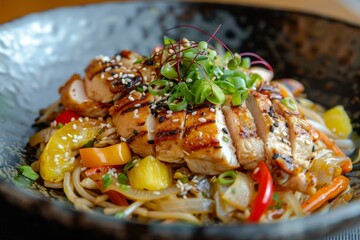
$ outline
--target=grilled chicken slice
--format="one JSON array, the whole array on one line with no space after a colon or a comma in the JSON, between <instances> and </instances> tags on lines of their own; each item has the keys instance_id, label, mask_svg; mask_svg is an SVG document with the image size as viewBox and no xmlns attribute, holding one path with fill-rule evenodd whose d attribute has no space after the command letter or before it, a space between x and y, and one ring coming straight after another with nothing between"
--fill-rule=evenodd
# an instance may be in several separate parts
<instances>
[{"instance_id":1,"label":"grilled chicken slice","mask_svg":"<svg viewBox=\"0 0 360 240\"><path fill-rule=\"evenodd\" d=\"M232 106L231 97L229 97L223 107L223 110L228 128L236 150L237 160L238 158L239 163L249 170L253 170L257 165L261 161L265 159L264 146L262 139L257 135L255 126L254 119L251 114L245 103L239 106Z\"/></svg>"},{"instance_id":2,"label":"grilled chicken slice","mask_svg":"<svg viewBox=\"0 0 360 240\"><path fill-rule=\"evenodd\" d=\"M113 119L113 123L116 127L117 133L121 136L122 140L126 140L133 152L143 157L150 155L155 155L154 146L155 118L150 109L150 104L154 101L154 97L150 94L144 95L138 92L133 93L128 95L115 103L113 107L110 108L110 113Z\"/></svg>"},{"instance_id":3,"label":"grilled chicken slice","mask_svg":"<svg viewBox=\"0 0 360 240\"><path fill-rule=\"evenodd\" d=\"M304 172L301 167L294 162L291 148L291 144L289 140L289 133L288 124L282 116L276 112L270 99L265 95L254 91L250 91L246 103L250 110L255 120L259 136L263 139L265 146L265 151L268 165L275 179L280 185L299 191L306 193L313 193L315 190L316 181L311 175Z\"/></svg>"},{"instance_id":4,"label":"grilled chicken slice","mask_svg":"<svg viewBox=\"0 0 360 240\"><path fill-rule=\"evenodd\" d=\"M265 146L265 152L270 164L274 162L278 165L286 172L293 175L296 175L296 170L293 162L293 158L291 152L291 147L289 139L289 132L287 126L287 124L282 116L277 114L274 110L271 100L265 95L254 91L250 91L249 96L246 103L254 118L257 128L259 135L264 142Z\"/></svg>"},{"instance_id":5,"label":"grilled chicken slice","mask_svg":"<svg viewBox=\"0 0 360 240\"><path fill-rule=\"evenodd\" d=\"M155 140L154 140L156 156L159 160L167 162L178 163L184 162L183 139L184 126L185 124L186 111L171 112L171 110L163 109L158 115L156 119Z\"/></svg>"},{"instance_id":6,"label":"grilled chicken slice","mask_svg":"<svg viewBox=\"0 0 360 240\"><path fill-rule=\"evenodd\" d=\"M313 155L314 144L312 140L312 136L310 131L311 127L309 123L301 117L297 110L292 110L288 108L278 100L274 100L273 102L275 109L283 115L287 121L289 129L290 138L292 154L294 159L294 163L300 166L306 170L308 169L311 163L310 159L312 159Z\"/></svg>"},{"instance_id":7,"label":"grilled chicken slice","mask_svg":"<svg viewBox=\"0 0 360 240\"><path fill-rule=\"evenodd\" d=\"M110 105L106 104L89 99L85 93L84 82L78 74L73 74L67 81L64 85L59 88L60 98L61 103L64 105L65 109L69 109L74 111L78 113L82 116L87 116L92 118L103 117L107 115Z\"/></svg>"},{"instance_id":8,"label":"grilled chicken slice","mask_svg":"<svg viewBox=\"0 0 360 240\"><path fill-rule=\"evenodd\" d=\"M100 57L93 59L85 69L85 87L87 96L92 99L99 102L108 103L121 98L133 90L138 87L142 87L142 84L151 81L155 74L153 65L145 67L140 61L145 61L145 58L134 52L123 50L120 54L116 55L111 59L107 57Z\"/></svg>"},{"instance_id":9,"label":"grilled chicken slice","mask_svg":"<svg viewBox=\"0 0 360 240\"><path fill-rule=\"evenodd\" d=\"M205 106L199 106L191 113L187 113L185 124L185 127L183 143L183 148L185 152L185 160L191 172L211 175L215 175L231 169L237 168L240 166L235 155L235 149L233 145L231 137L227 134L228 130L226 126L225 119L220 106L209 105Z\"/></svg>"}]
</instances>

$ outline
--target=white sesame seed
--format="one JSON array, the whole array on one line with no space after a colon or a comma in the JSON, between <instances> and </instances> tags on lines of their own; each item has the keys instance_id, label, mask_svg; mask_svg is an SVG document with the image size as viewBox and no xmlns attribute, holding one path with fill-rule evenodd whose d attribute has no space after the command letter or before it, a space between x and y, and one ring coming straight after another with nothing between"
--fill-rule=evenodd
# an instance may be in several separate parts
<instances>
[{"instance_id":1,"label":"white sesame seed","mask_svg":"<svg viewBox=\"0 0 360 240\"><path fill-rule=\"evenodd\" d=\"M112 67L108 67L103 71L108 72L112 69Z\"/></svg>"},{"instance_id":2,"label":"white sesame seed","mask_svg":"<svg viewBox=\"0 0 360 240\"><path fill-rule=\"evenodd\" d=\"M147 90L147 86L143 85L142 87L145 92Z\"/></svg>"},{"instance_id":3,"label":"white sesame seed","mask_svg":"<svg viewBox=\"0 0 360 240\"><path fill-rule=\"evenodd\" d=\"M199 121L203 123L207 121L206 120L205 118L199 118Z\"/></svg>"},{"instance_id":4,"label":"white sesame seed","mask_svg":"<svg viewBox=\"0 0 360 240\"><path fill-rule=\"evenodd\" d=\"M144 67L140 70L145 71L148 69L145 67Z\"/></svg>"},{"instance_id":5,"label":"white sesame seed","mask_svg":"<svg viewBox=\"0 0 360 240\"><path fill-rule=\"evenodd\" d=\"M179 119L173 119L172 122L179 122Z\"/></svg>"},{"instance_id":6,"label":"white sesame seed","mask_svg":"<svg viewBox=\"0 0 360 240\"><path fill-rule=\"evenodd\" d=\"M139 103L137 104L136 104L133 106L137 108L141 106L141 104Z\"/></svg>"},{"instance_id":7,"label":"white sesame seed","mask_svg":"<svg viewBox=\"0 0 360 240\"><path fill-rule=\"evenodd\" d=\"M168 114L167 113L166 118L171 118L172 116L172 114Z\"/></svg>"},{"instance_id":8,"label":"white sesame seed","mask_svg":"<svg viewBox=\"0 0 360 240\"><path fill-rule=\"evenodd\" d=\"M128 140L126 138L122 137L120 137L120 139L122 142L126 142Z\"/></svg>"},{"instance_id":9,"label":"white sesame seed","mask_svg":"<svg viewBox=\"0 0 360 240\"><path fill-rule=\"evenodd\" d=\"M100 77L101 77L102 80L105 76L104 75L104 73L101 73Z\"/></svg>"},{"instance_id":10,"label":"white sesame seed","mask_svg":"<svg viewBox=\"0 0 360 240\"><path fill-rule=\"evenodd\" d=\"M152 193L155 195L160 195L160 192L158 191L153 191Z\"/></svg>"},{"instance_id":11,"label":"white sesame seed","mask_svg":"<svg viewBox=\"0 0 360 240\"><path fill-rule=\"evenodd\" d=\"M133 94L137 91L133 90L132 91L131 90L129 94Z\"/></svg>"},{"instance_id":12,"label":"white sesame seed","mask_svg":"<svg viewBox=\"0 0 360 240\"><path fill-rule=\"evenodd\" d=\"M76 124L72 124L74 125L72 126L75 131L77 128Z\"/></svg>"},{"instance_id":13,"label":"white sesame seed","mask_svg":"<svg viewBox=\"0 0 360 240\"><path fill-rule=\"evenodd\" d=\"M136 81L135 86L139 86L141 83L142 82L137 82Z\"/></svg>"},{"instance_id":14,"label":"white sesame seed","mask_svg":"<svg viewBox=\"0 0 360 240\"><path fill-rule=\"evenodd\" d=\"M194 117L197 113L197 111L193 111L192 114Z\"/></svg>"},{"instance_id":15,"label":"white sesame seed","mask_svg":"<svg viewBox=\"0 0 360 240\"><path fill-rule=\"evenodd\" d=\"M62 136L61 138L62 140L66 140L68 138L66 136Z\"/></svg>"},{"instance_id":16,"label":"white sesame seed","mask_svg":"<svg viewBox=\"0 0 360 240\"><path fill-rule=\"evenodd\" d=\"M109 77L106 79L110 81L114 80L114 77Z\"/></svg>"},{"instance_id":17,"label":"white sesame seed","mask_svg":"<svg viewBox=\"0 0 360 240\"><path fill-rule=\"evenodd\" d=\"M64 146L60 144L58 144L58 148L60 149L64 149Z\"/></svg>"},{"instance_id":18,"label":"white sesame seed","mask_svg":"<svg viewBox=\"0 0 360 240\"><path fill-rule=\"evenodd\" d=\"M210 110L211 112L215 112L215 109L211 107Z\"/></svg>"},{"instance_id":19,"label":"white sesame seed","mask_svg":"<svg viewBox=\"0 0 360 240\"><path fill-rule=\"evenodd\" d=\"M147 76L145 76L143 77L144 81L147 81Z\"/></svg>"},{"instance_id":20,"label":"white sesame seed","mask_svg":"<svg viewBox=\"0 0 360 240\"><path fill-rule=\"evenodd\" d=\"M121 56L120 55L116 55L115 59L118 63L121 59Z\"/></svg>"},{"instance_id":21,"label":"white sesame seed","mask_svg":"<svg viewBox=\"0 0 360 240\"><path fill-rule=\"evenodd\" d=\"M135 77L135 75L133 74L128 74L128 77L131 78Z\"/></svg>"},{"instance_id":22,"label":"white sesame seed","mask_svg":"<svg viewBox=\"0 0 360 240\"><path fill-rule=\"evenodd\" d=\"M128 96L128 98L130 101L134 101L135 100L134 97L130 96Z\"/></svg>"}]
</instances>

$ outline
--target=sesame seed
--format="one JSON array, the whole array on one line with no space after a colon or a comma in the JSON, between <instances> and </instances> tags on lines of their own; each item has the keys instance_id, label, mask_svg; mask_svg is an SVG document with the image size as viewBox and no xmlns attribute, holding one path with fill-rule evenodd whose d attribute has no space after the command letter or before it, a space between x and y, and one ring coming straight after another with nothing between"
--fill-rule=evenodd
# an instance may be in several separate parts
<instances>
[{"instance_id":1,"label":"sesame seed","mask_svg":"<svg viewBox=\"0 0 360 240\"><path fill-rule=\"evenodd\" d=\"M131 78L135 77L135 75L133 74L128 74L128 77Z\"/></svg>"},{"instance_id":2,"label":"sesame seed","mask_svg":"<svg viewBox=\"0 0 360 240\"><path fill-rule=\"evenodd\" d=\"M103 71L108 72L112 69L112 67L108 67Z\"/></svg>"},{"instance_id":3,"label":"sesame seed","mask_svg":"<svg viewBox=\"0 0 360 240\"><path fill-rule=\"evenodd\" d=\"M101 73L100 77L101 77L102 80L105 76L104 75L104 73Z\"/></svg>"},{"instance_id":4,"label":"sesame seed","mask_svg":"<svg viewBox=\"0 0 360 240\"><path fill-rule=\"evenodd\" d=\"M277 123L276 121L273 125L276 127L280 126L279 125L278 121Z\"/></svg>"},{"instance_id":5,"label":"sesame seed","mask_svg":"<svg viewBox=\"0 0 360 240\"><path fill-rule=\"evenodd\" d=\"M61 138L62 140L66 140L68 138L66 136L62 136Z\"/></svg>"},{"instance_id":6,"label":"sesame seed","mask_svg":"<svg viewBox=\"0 0 360 240\"><path fill-rule=\"evenodd\" d=\"M206 120L205 118L199 118L199 121L203 123L207 121Z\"/></svg>"},{"instance_id":7,"label":"sesame seed","mask_svg":"<svg viewBox=\"0 0 360 240\"><path fill-rule=\"evenodd\" d=\"M179 119L173 119L172 122L179 122Z\"/></svg>"},{"instance_id":8,"label":"sesame seed","mask_svg":"<svg viewBox=\"0 0 360 240\"><path fill-rule=\"evenodd\" d=\"M171 118L172 116L172 114L168 114L167 113L166 118Z\"/></svg>"},{"instance_id":9,"label":"sesame seed","mask_svg":"<svg viewBox=\"0 0 360 240\"><path fill-rule=\"evenodd\" d=\"M128 140L126 138L122 137L120 137L120 139L122 142L126 142Z\"/></svg>"},{"instance_id":10,"label":"sesame seed","mask_svg":"<svg viewBox=\"0 0 360 240\"><path fill-rule=\"evenodd\" d=\"M129 94L133 94L137 91L133 90L132 91L131 90Z\"/></svg>"},{"instance_id":11,"label":"sesame seed","mask_svg":"<svg viewBox=\"0 0 360 240\"><path fill-rule=\"evenodd\" d=\"M272 124L270 127L270 132L274 132L274 126Z\"/></svg>"},{"instance_id":12,"label":"sesame seed","mask_svg":"<svg viewBox=\"0 0 360 240\"><path fill-rule=\"evenodd\" d=\"M279 156L279 154L277 153L275 153L272 158L273 159L277 159Z\"/></svg>"},{"instance_id":13,"label":"sesame seed","mask_svg":"<svg viewBox=\"0 0 360 240\"><path fill-rule=\"evenodd\" d=\"M72 124L74 125L72 126L75 131L77 128L76 124Z\"/></svg>"},{"instance_id":14,"label":"sesame seed","mask_svg":"<svg viewBox=\"0 0 360 240\"><path fill-rule=\"evenodd\" d=\"M106 79L110 81L114 80L114 77L109 77Z\"/></svg>"},{"instance_id":15,"label":"sesame seed","mask_svg":"<svg viewBox=\"0 0 360 240\"><path fill-rule=\"evenodd\" d=\"M160 192L158 191L153 191L152 193L155 195L160 195Z\"/></svg>"},{"instance_id":16,"label":"sesame seed","mask_svg":"<svg viewBox=\"0 0 360 240\"><path fill-rule=\"evenodd\" d=\"M117 73L113 75L114 78L118 78L119 77L119 73L118 75Z\"/></svg>"},{"instance_id":17,"label":"sesame seed","mask_svg":"<svg viewBox=\"0 0 360 240\"><path fill-rule=\"evenodd\" d=\"M194 111L191 113L194 117L197 113L197 111Z\"/></svg>"},{"instance_id":18,"label":"sesame seed","mask_svg":"<svg viewBox=\"0 0 360 240\"><path fill-rule=\"evenodd\" d=\"M64 149L64 146L60 144L58 144L58 148L60 149Z\"/></svg>"},{"instance_id":19,"label":"sesame seed","mask_svg":"<svg viewBox=\"0 0 360 240\"><path fill-rule=\"evenodd\" d=\"M141 104L139 103L137 104L135 104L134 107L136 107L136 108L141 106Z\"/></svg>"},{"instance_id":20,"label":"sesame seed","mask_svg":"<svg viewBox=\"0 0 360 240\"><path fill-rule=\"evenodd\" d=\"M128 96L128 98L130 101L134 101L135 100L134 97L130 96Z\"/></svg>"}]
</instances>

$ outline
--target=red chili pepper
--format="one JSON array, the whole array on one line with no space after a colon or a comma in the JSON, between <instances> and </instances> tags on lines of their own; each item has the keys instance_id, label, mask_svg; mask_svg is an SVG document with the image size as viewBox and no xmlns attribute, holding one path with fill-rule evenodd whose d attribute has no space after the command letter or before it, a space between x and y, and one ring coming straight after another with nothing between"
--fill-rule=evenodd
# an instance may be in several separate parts
<instances>
[{"instance_id":1,"label":"red chili pepper","mask_svg":"<svg viewBox=\"0 0 360 240\"><path fill-rule=\"evenodd\" d=\"M66 110L62 112L56 117L55 121L58 123L65 124L71 121L72 118L77 119L81 116L77 113L71 110Z\"/></svg>"},{"instance_id":2,"label":"red chili pepper","mask_svg":"<svg viewBox=\"0 0 360 240\"><path fill-rule=\"evenodd\" d=\"M253 222L255 222L259 220L262 215L266 210L270 204L272 200L273 194L273 181L269 170L265 163L263 161L258 164L258 166L254 171L252 175L253 179L257 181L258 185L258 192L253 202L252 207L252 208L248 221Z\"/></svg>"}]
</instances>

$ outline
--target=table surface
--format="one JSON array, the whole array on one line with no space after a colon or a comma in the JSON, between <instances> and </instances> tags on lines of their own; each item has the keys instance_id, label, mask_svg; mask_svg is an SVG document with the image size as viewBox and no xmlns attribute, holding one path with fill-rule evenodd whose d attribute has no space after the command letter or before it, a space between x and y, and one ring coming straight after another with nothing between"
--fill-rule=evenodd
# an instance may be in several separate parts
<instances>
[{"instance_id":1,"label":"table surface","mask_svg":"<svg viewBox=\"0 0 360 240\"><path fill-rule=\"evenodd\" d=\"M40 216L36 214L26 212L20 209L0 198L0 239L5 240L26 239L35 237L39 239L54 237L68 239L99 239L98 237L77 229L68 229L58 223L47 221ZM296 10L318 14L342 20L356 25L360 25L360 0L304 0L300 1L294 0L274 0L270 1L266 0L207 0L207 2L218 2L220 1L278 8ZM92 3L105 2L102 0L64 0L60 1L48 0L1 0L1 5L0 24L21 17L30 13L42 11L58 7ZM326 240L345 240L360 239L360 226L348 230L326 238Z\"/></svg>"}]
</instances>

